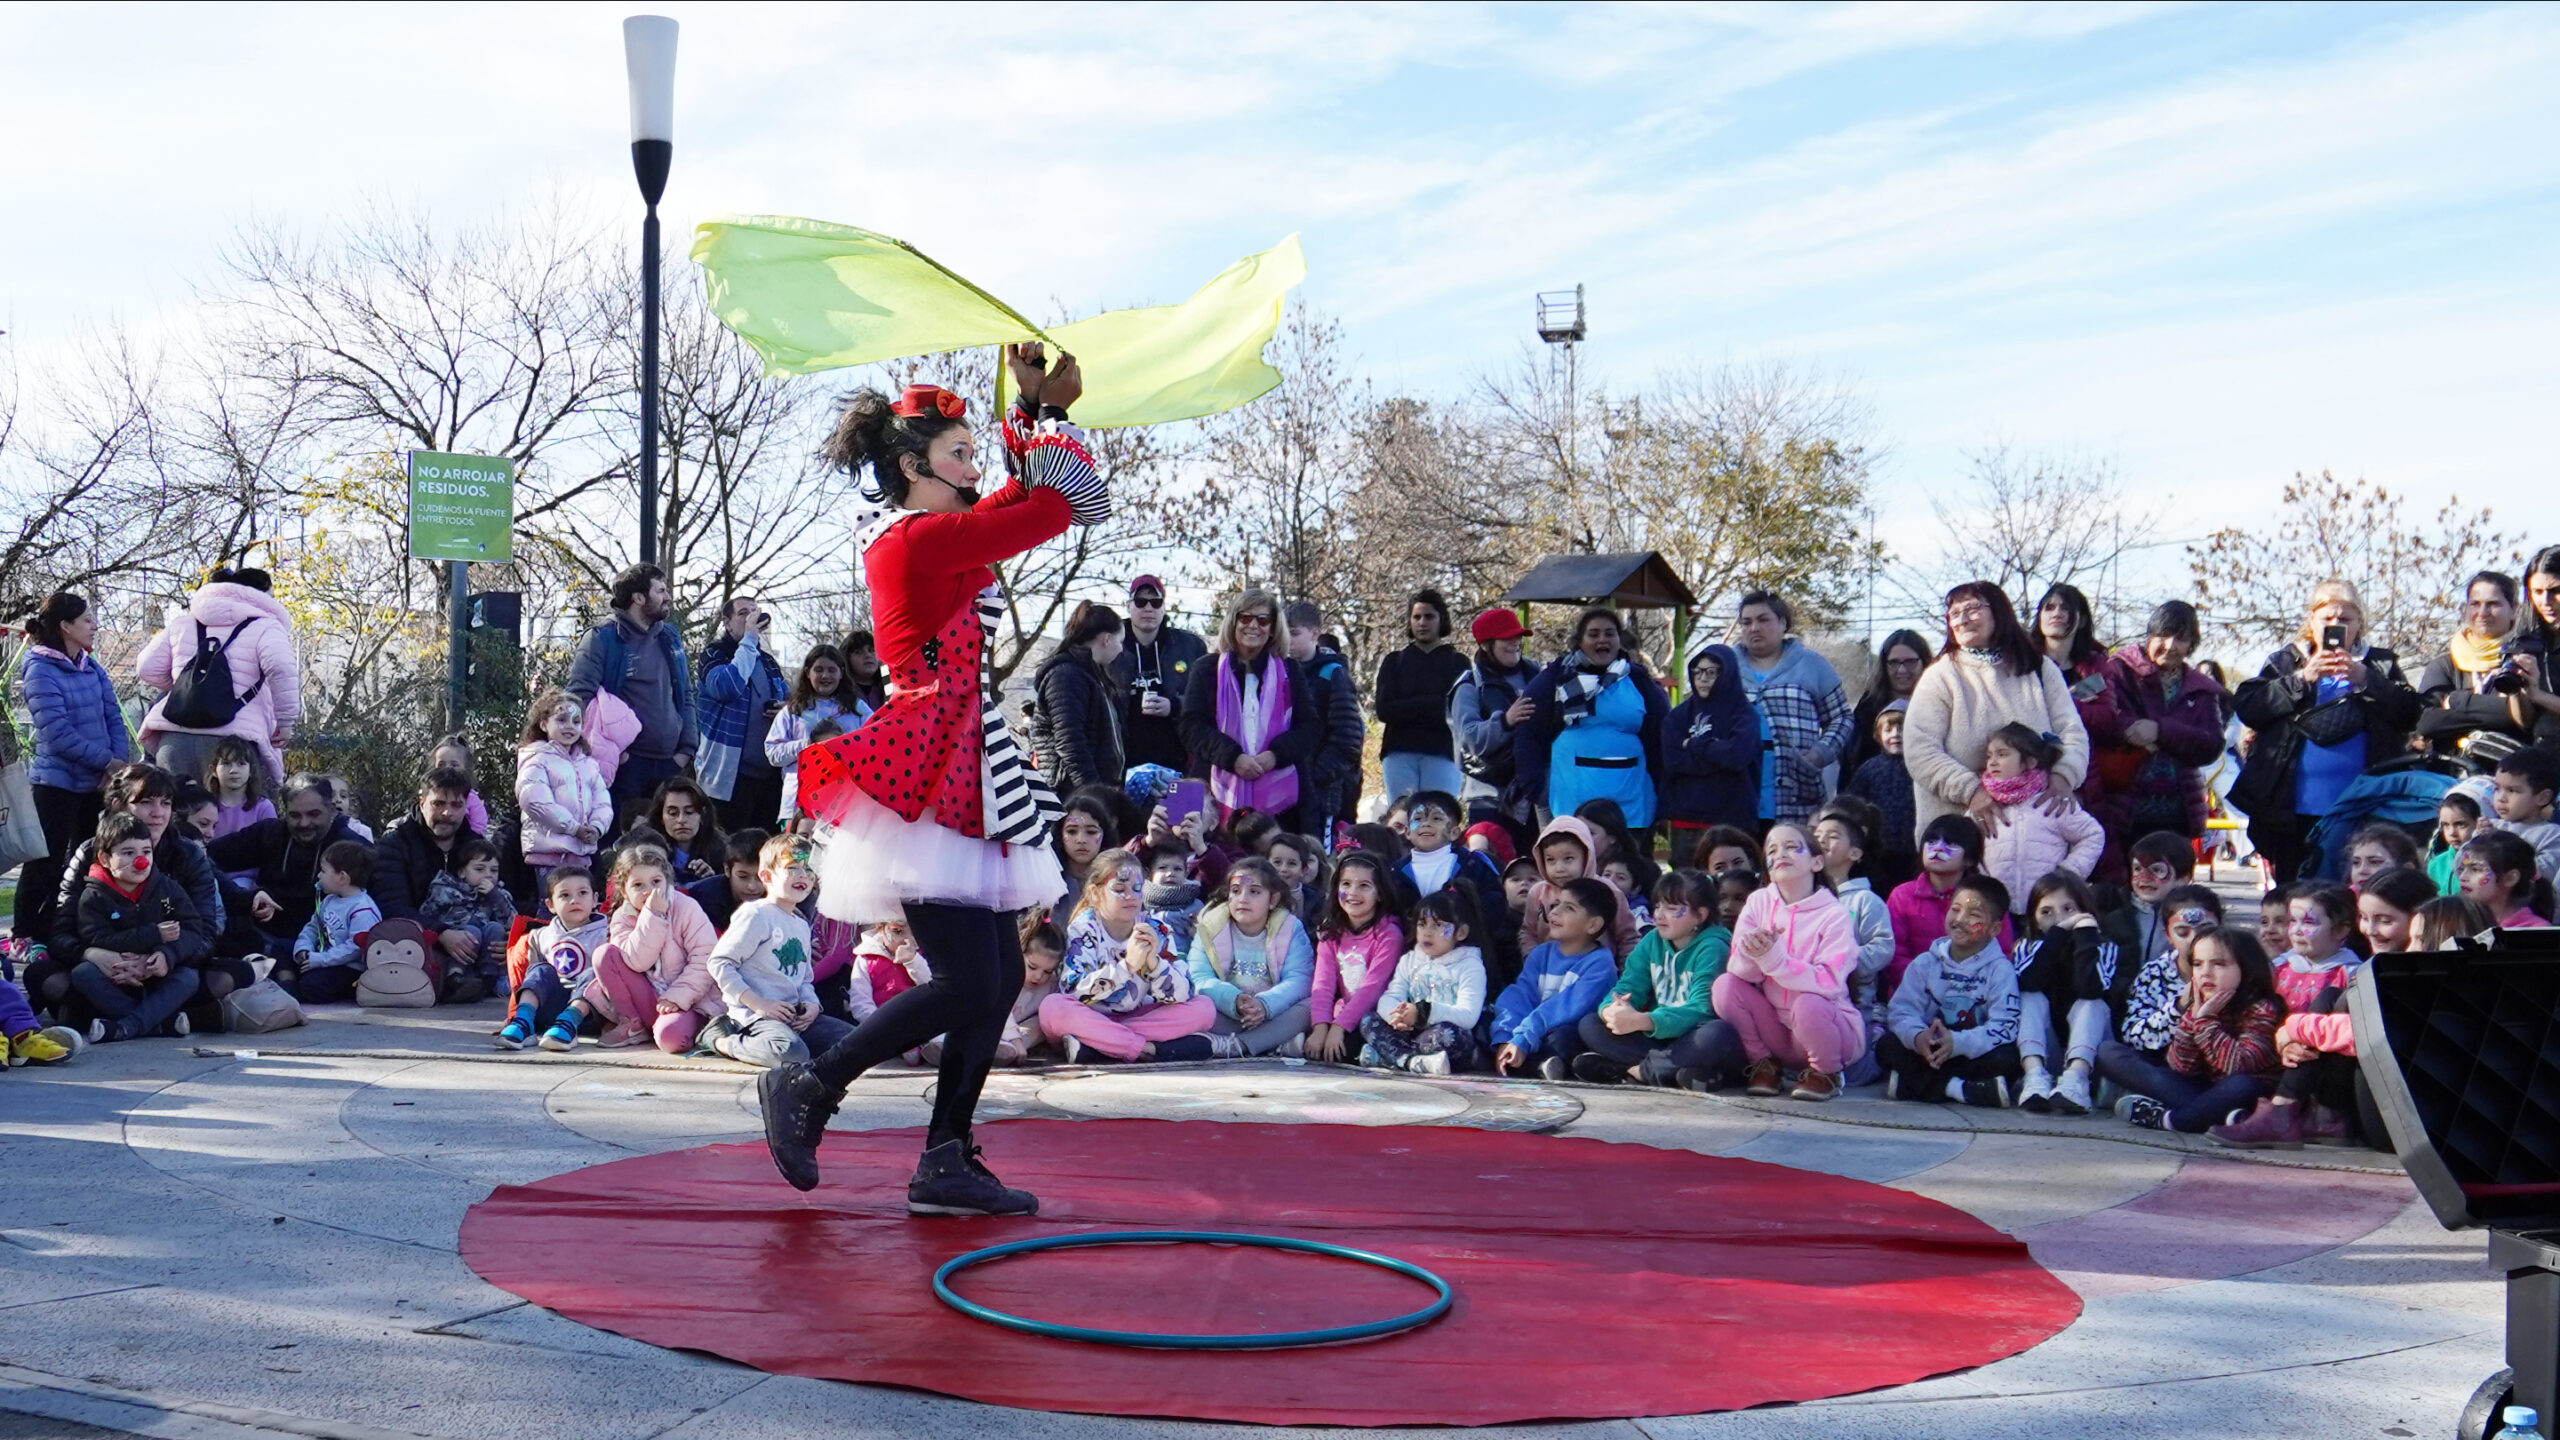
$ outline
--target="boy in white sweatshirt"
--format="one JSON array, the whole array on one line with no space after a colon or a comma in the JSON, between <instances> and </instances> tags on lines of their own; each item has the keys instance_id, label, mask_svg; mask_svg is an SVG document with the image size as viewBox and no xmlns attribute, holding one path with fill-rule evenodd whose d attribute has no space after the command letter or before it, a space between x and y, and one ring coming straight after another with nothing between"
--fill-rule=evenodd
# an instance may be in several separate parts
<instances>
[{"instance_id":1,"label":"boy in white sweatshirt","mask_svg":"<svg viewBox=\"0 0 2560 1440\"><path fill-rule=\"evenodd\" d=\"M705 1027L704 1042L720 1054L767 1070L823 1053L853 1031L853 1025L824 1013L813 983L814 958L811 928L797 911L816 886L807 839L786 834L768 840L759 852L759 875L766 889L763 897L740 904L707 961L728 1010Z\"/></svg>"}]
</instances>

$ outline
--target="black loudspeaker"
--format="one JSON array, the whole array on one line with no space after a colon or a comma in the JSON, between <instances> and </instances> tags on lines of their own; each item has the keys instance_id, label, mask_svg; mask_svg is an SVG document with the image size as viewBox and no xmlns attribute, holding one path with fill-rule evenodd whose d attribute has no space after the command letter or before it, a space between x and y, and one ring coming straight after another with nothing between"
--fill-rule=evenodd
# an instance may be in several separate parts
<instances>
[{"instance_id":1,"label":"black loudspeaker","mask_svg":"<svg viewBox=\"0 0 2560 1440\"><path fill-rule=\"evenodd\" d=\"M2508 1276L2506 1368L2485 1380L2465 1410L2457 1431L2468 1440L2495 1432L2505 1404L2531 1406L2538 1414L2540 1434L2550 1440L2560 1396L2560 929L2500 930L2455 950L2377 956L2363 969L2348 995L2361 1069L2394 1148L2418 1191L2447 1229L2489 1228L2488 1259Z\"/></svg>"},{"instance_id":2,"label":"black loudspeaker","mask_svg":"<svg viewBox=\"0 0 2560 1440\"><path fill-rule=\"evenodd\" d=\"M522 642L522 592L484 591L470 595L470 624L473 629L495 629L504 631L512 644L520 647Z\"/></svg>"}]
</instances>

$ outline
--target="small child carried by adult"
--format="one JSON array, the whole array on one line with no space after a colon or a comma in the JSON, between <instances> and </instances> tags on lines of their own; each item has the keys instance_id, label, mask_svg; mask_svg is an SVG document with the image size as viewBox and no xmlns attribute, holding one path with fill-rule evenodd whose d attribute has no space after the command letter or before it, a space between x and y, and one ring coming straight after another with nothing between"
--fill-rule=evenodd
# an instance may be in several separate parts
<instances>
[{"instance_id":1,"label":"small child carried by adult","mask_svg":"<svg viewBox=\"0 0 2560 1440\"><path fill-rule=\"evenodd\" d=\"M452 871L439 870L432 876L418 915L425 925L440 932L461 929L475 936L479 943L478 961L472 968L480 978L479 995L493 994L503 986L507 949L518 914L513 895L503 886L499 851L493 843L479 834L466 834L455 840ZM456 990L461 977L448 975L446 989L450 998Z\"/></svg>"},{"instance_id":2,"label":"small child carried by adult","mask_svg":"<svg viewBox=\"0 0 2560 1440\"><path fill-rule=\"evenodd\" d=\"M2005 890L2022 908L2035 883L2056 870L2088 879L2107 845L2104 827L2089 811L2074 803L2053 814L2040 802L2047 793L2049 776L2062 757L2061 740L2014 721L1992 732L1985 744L1985 763L1978 779L1985 793L1998 805L1997 823L1984 841L1980 870L2001 882Z\"/></svg>"}]
</instances>

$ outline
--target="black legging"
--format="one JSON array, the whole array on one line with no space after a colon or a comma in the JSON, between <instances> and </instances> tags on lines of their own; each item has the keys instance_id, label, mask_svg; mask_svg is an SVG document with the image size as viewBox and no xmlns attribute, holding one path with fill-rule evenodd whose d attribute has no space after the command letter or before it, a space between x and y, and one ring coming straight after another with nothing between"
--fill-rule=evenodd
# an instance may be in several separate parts
<instances>
[{"instance_id":1,"label":"black legging","mask_svg":"<svg viewBox=\"0 0 2560 1440\"><path fill-rule=\"evenodd\" d=\"M867 1070L936 1036L943 1036L937 1087L926 1142L928 1149L969 1136L972 1117L1025 972L1015 913L940 903L908 901L904 906L907 926L931 969L931 979L888 1000L848 1036L814 1061L815 1074L839 1092Z\"/></svg>"},{"instance_id":2,"label":"black legging","mask_svg":"<svg viewBox=\"0 0 2560 1440\"><path fill-rule=\"evenodd\" d=\"M15 899L12 934L43 942L53 934L61 873L65 860L83 840L95 834L103 811L104 797L96 791L78 791L42 784L31 785L35 811L51 853L28 861L22 867Z\"/></svg>"}]
</instances>

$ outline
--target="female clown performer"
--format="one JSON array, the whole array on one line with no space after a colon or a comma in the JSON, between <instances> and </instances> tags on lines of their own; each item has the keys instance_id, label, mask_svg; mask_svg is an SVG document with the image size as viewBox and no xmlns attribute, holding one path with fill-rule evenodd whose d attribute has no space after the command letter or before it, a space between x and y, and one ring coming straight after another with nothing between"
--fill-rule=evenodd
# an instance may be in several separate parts
<instances>
[{"instance_id":1,"label":"female clown performer","mask_svg":"<svg viewBox=\"0 0 2560 1440\"><path fill-rule=\"evenodd\" d=\"M991 566L1110 513L1108 495L1065 411L1083 389L1073 356L1061 354L1051 370L1035 344L1006 353L1020 407L1003 428L1011 483L981 499L974 444L961 397L932 385L910 385L897 401L871 390L853 396L825 447L827 460L851 473L868 464L875 492L893 508L858 532L889 700L860 730L802 752L801 804L820 821L820 909L856 924L903 920L932 969L931 981L894 996L846 1038L810 1062L767 1071L758 1082L769 1149L782 1176L803 1192L818 1184L817 1147L849 1083L871 1067L939 1035L945 1037L925 1152L907 1191L911 1215L1028 1215L1038 1200L997 1180L970 1141L973 1113L1024 972L1015 920L1020 909L1053 900L1065 885L1047 833L1061 806L1007 729L981 664L1003 601Z\"/></svg>"}]
</instances>

